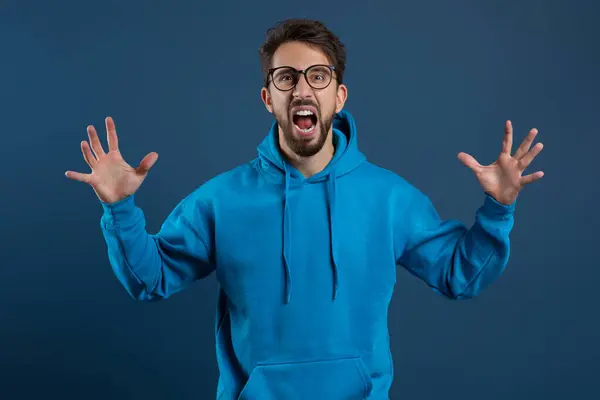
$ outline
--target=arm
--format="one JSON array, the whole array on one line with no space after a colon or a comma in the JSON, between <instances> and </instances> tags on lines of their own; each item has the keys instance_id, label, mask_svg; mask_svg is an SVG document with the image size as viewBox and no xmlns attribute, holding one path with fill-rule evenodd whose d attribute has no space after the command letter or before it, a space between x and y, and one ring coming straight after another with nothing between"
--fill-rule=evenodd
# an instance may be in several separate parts
<instances>
[{"instance_id":1,"label":"arm","mask_svg":"<svg viewBox=\"0 0 600 400\"><path fill-rule=\"evenodd\" d=\"M407 224L408 230L406 237L394 238L403 247L395 249L402 254L397 261L436 290L451 298L458 299L474 297L502 273L509 259L510 247L509 235L514 223L513 214L517 196L525 186L542 178L544 174L540 171L523 176L524 171L541 151L544 146L540 143L530 147L538 133L537 129L531 129L517 151L512 156L513 130L511 121L506 121L501 153L495 162L487 166L481 165L472 155L462 152L458 154L459 160L474 172L486 196L485 202L476 213L476 218L472 227L468 229L458 221L441 221L429 199L417 190L410 205L396 224Z\"/></svg>"},{"instance_id":2,"label":"arm","mask_svg":"<svg viewBox=\"0 0 600 400\"><path fill-rule=\"evenodd\" d=\"M442 221L428 198L417 191L410 205L396 222L396 226L402 226L406 234L396 242L402 245L397 262L438 292L452 299L464 299L476 296L503 272L508 262L510 250L510 241L509 237L514 221L513 216L515 204L507 205L500 204L490 196L486 196L484 203L477 212L475 222L470 229L458 221L452 220Z\"/></svg>"},{"instance_id":3,"label":"arm","mask_svg":"<svg viewBox=\"0 0 600 400\"><path fill-rule=\"evenodd\" d=\"M182 290L191 283L207 276L215 269L211 262L210 219L210 214L207 209L201 209L199 201L189 196L179 203L165 221L157 234L153 235L147 233L145 227L145 218L141 209L135 205L133 195L112 204L101 202L104 212L101 220L101 226L108 248L108 254L111 265L116 276L129 294L136 300L157 300L166 298Z\"/></svg>"},{"instance_id":4,"label":"arm","mask_svg":"<svg viewBox=\"0 0 600 400\"><path fill-rule=\"evenodd\" d=\"M204 189L196 191L183 200L170 214L157 234L152 236L146 232L144 214L134 203L134 195L158 159L158 154L154 152L147 154L135 169L123 159L119 147L119 141L114 120L108 116L105 120L109 152L105 152L94 127L90 125L87 130L90 141L81 141L81 149L85 160L92 171L88 174L72 171L66 171L67 178L89 184L93 189L101 202L104 213L101 219L101 226L108 248L109 259L114 272L132 298L143 300L159 300L182 290L192 282L209 275L214 269L211 261L212 227L209 201L202 201L213 197Z\"/></svg>"}]
</instances>

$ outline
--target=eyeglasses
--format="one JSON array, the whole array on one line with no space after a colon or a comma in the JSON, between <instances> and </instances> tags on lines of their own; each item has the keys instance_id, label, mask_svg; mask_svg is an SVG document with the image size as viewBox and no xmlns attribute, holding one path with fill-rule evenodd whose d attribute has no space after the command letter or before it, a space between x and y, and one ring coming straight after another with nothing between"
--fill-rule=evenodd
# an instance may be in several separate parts
<instances>
[{"instance_id":1,"label":"eyeglasses","mask_svg":"<svg viewBox=\"0 0 600 400\"><path fill-rule=\"evenodd\" d=\"M300 74L304 75L307 82L313 89L325 89L331 83L335 67L330 65L314 65L304 70L298 70L292 67L285 66L269 69L269 75L275 87L282 91L288 91L293 89L299 81ZM269 82L267 79L267 86Z\"/></svg>"}]
</instances>

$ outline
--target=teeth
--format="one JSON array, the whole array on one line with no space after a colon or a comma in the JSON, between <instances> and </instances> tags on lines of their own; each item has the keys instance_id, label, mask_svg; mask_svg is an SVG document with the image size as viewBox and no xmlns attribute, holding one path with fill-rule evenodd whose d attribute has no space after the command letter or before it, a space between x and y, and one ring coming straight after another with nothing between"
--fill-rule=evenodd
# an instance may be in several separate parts
<instances>
[{"instance_id":1,"label":"teeth","mask_svg":"<svg viewBox=\"0 0 600 400\"><path fill-rule=\"evenodd\" d=\"M312 111L308 110L299 110L295 112L295 115L304 116L314 115Z\"/></svg>"},{"instance_id":2,"label":"teeth","mask_svg":"<svg viewBox=\"0 0 600 400\"><path fill-rule=\"evenodd\" d=\"M315 127L313 124L311 127L304 129L299 128L296 124L296 128L300 131L306 133L308 133L312 131L312 129L313 131Z\"/></svg>"}]
</instances>

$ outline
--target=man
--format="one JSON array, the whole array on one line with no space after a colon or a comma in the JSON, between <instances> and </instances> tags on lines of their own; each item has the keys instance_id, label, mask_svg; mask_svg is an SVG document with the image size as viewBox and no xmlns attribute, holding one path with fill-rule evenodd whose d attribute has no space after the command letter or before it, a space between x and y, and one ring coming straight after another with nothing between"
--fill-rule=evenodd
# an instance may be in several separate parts
<instances>
[{"instance_id":1,"label":"man","mask_svg":"<svg viewBox=\"0 0 600 400\"><path fill-rule=\"evenodd\" d=\"M483 167L471 156L461 152L458 159L473 170L486 196L470 230L457 221L441 221L428 198L401 177L368 162L357 146L357 129L352 115L343 109L348 91L343 82L345 51L340 40L318 21L288 20L270 30L260 51L265 82L260 94L268 111L276 118L259 147L257 159L212 178L180 202L154 236L146 232L144 213L134 204L134 194L158 158L156 153L148 154L135 169L121 158L114 120L106 118L109 152L105 154L94 128L88 127L89 143L82 141L82 152L92 171L91 175L68 171L66 177L92 185L105 210L101 222L113 271L133 298L143 300L164 299L215 271L219 286L216 332L217 359L220 372L217 399L387 399L393 375L386 316L399 264L437 291L455 300L473 297L500 275L509 259L509 240L516 198L523 186L542 177L542 172L521 176L524 170L541 150L541 144L530 147L538 131L532 130L512 156L512 125L507 121L501 154L495 163Z\"/></svg>"}]
</instances>

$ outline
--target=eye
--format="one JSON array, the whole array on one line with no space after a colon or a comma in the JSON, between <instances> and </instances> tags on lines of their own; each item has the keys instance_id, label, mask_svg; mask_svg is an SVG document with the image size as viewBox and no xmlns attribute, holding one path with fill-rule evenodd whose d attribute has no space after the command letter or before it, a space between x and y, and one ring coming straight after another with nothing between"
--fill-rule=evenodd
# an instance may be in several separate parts
<instances>
[{"instance_id":1,"label":"eye","mask_svg":"<svg viewBox=\"0 0 600 400\"><path fill-rule=\"evenodd\" d=\"M274 80L281 83L286 82L293 81L295 78L295 71L292 70L288 68L284 68L277 70L274 74Z\"/></svg>"},{"instance_id":2,"label":"eye","mask_svg":"<svg viewBox=\"0 0 600 400\"><path fill-rule=\"evenodd\" d=\"M312 82L318 83L329 80L329 70L327 70L323 68L316 68L310 72L309 77Z\"/></svg>"}]
</instances>

